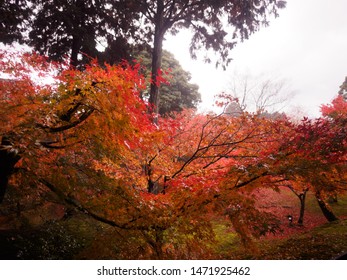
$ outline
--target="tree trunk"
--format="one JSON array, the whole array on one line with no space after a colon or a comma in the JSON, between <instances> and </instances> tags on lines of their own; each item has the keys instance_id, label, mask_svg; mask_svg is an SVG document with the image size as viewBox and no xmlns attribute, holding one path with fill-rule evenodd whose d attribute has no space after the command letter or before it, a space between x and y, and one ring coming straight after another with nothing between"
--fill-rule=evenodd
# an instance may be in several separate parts
<instances>
[{"instance_id":1,"label":"tree trunk","mask_svg":"<svg viewBox=\"0 0 347 280\"><path fill-rule=\"evenodd\" d=\"M84 34L86 31L85 25L86 25L87 16L85 15L87 7L86 1L82 0L74 0L72 4L72 9L74 9L72 16L71 22L72 34L71 55L70 60L70 68L77 68L80 64L78 60L78 56L81 50L82 46L82 42L84 38L88 37L92 34Z\"/></svg>"},{"instance_id":2,"label":"tree trunk","mask_svg":"<svg viewBox=\"0 0 347 280\"><path fill-rule=\"evenodd\" d=\"M330 207L323 199L320 191L317 191L315 194L317 201L326 219L330 222L337 221L338 219L332 211Z\"/></svg>"},{"instance_id":3,"label":"tree trunk","mask_svg":"<svg viewBox=\"0 0 347 280\"><path fill-rule=\"evenodd\" d=\"M163 244L163 229L155 229L154 232L143 232L145 238L148 244L149 244L153 251L152 257L150 258L158 260L162 260L164 259Z\"/></svg>"},{"instance_id":4,"label":"tree trunk","mask_svg":"<svg viewBox=\"0 0 347 280\"><path fill-rule=\"evenodd\" d=\"M19 161L21 157L18 155L18 151L13 148L11 144L7 139L6 137L3 137L2 140L0 147L0 204L1 204L3 200L8 186L8 182L9 178L13 173L15 164Z\"/></svg>"},{"instance_id":5,"label":"tree trunk","mask_svg":"<svg viewBox=\"0 0 347 280\"><path fill-rule=\"evenodd\" d=\"M289 189L299 198L300 202L300 211L298 221L298 225L303 225L304 218L305 208L306 195L309 190L309 188L307 188L303 189L301 193L297 192L292 186L288 186Z\"/></svg>"},{"instance_id":6,"label":"tree trunk","mask_svg":"<svg viewBox=\"0 0 347 280\"><path fill-rule=\"evenodd\" d=\"M298 196L300 200L300 212L298 221L298 225L303 225L305 209L305 205L306 195L307 191L304 191L304 192L298 195Z\"/></svg>"},{"instance_id":7,"label":"tree trunk","mask_svg":"<svg viewBox=\"0 0 347 280\"><path fill-rule=\"evenodd\" d=\"M73 35L72 43L71 48L70 66L71 67L73 68L78 66L78 55L80 47L80 41L79 43L80 37L76 35Z\"/></svg>"},{"instance_id":8,"label":"tree trunk","mask_svg":"<svg viewBox=\"0 0 347 280\"><path fill-rule=\"evenodd\" d=\"M167 29L164 25L164 5L162 0L158 1L156 16L155 17L155 27L154 42L152 56L152 63L151 83L149 101L150 109L150 113L159 114L159 86L160 86L158 78L160 74L161 65L162 61L162 47L163 43L164 35ZM155 119L156 121L156 116Z\"/></svg>"}]
</instances>

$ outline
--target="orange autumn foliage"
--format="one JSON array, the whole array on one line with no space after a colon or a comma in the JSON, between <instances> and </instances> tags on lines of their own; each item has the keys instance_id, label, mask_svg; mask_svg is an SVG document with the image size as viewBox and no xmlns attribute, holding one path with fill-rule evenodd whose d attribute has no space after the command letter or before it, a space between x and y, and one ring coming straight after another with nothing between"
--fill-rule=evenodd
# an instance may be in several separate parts
<instances>
[{"instance_id":1,"label":"orange autumn foliage","mask_svg":"<svg viewBox=\"0 0 347 280\"><path fill-rule=\"evenodd\" d=\"M329 159L328 165L341 158L345 141L341 144L338 139L326 141L338 130L327 121L314 123L305 120L301 125L296 125L287 120L273 120L245 112L235 117L224 113L202 115L188 109L169 118L159 118L156 125L147 111L150 104L141 99L140 91L146 87L146 82L140 74L141 65L130 66L126 61L120 65L89 66L82 71L49 64L41 57L25 54L12 63L3 52L0 72L9 74L10 79L0 80L0 135L20 157L8 174L13 188L30 202L45 200L52 192L66 208L71 207L78 210L94 220L111 226L122 238L119 242L119 248L132 249L119 254L123 258L210 258L213 254L210 244L214 242L213 219L227 216L246 247L254 249L251 243L253 239L279 230L279 222L272 213L262 212L256 206L252 191L259 188L278 188L280 184L292 181L317 184L301 172L307 169L311 175L325 166L324 160ZM53 69L56 76L54 85L43 85L34 81L32 71L47 73ZM334 164L335 178L340 173Z\"/></svg>"}]
</instances>

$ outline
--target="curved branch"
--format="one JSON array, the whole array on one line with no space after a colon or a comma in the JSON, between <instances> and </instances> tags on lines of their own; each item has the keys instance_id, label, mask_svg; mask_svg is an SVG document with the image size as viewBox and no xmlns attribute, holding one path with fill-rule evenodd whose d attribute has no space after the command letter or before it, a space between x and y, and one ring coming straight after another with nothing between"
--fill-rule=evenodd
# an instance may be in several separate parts
<instances>
[{"instance_id":1,"label":"curved branch","mask_svg":"<svg viewBox=\"0 0 347 280\"><path fill-rule=\"evenodd\" d=\"M76 120L65 125L60 126L58 127L54 127L46 126L41 124L37 124L38 127L48 130L48 132L56 133L57 132L62 132L70 129L75 127L80 124L88 118L95 110L94 108L90 108L90 109L86 111Z\"/></svg>"},{"instance_id":2,"label":"curved branch","mask_svg":"<svg viewBox=\"0 0 347 280\"><path fill-rule=\"evenodd\" d=\"M62 149L70 147L83 142L84 141L76 141L76 142L64 145L53 145L61 142L57 140L58 141L40 141L36 143L38 143L44 147L50 149Z\"/></svg>"},{"instance_id":3,"label":"curved branch","mask_svg":"<svg viewBox=\"0 0 347 280\"><path fill-rule=\"evenodd\" d=\"M103 223L120 229L135 230L149 230L151 226L145 227L147 226L140 226L132 225L134 222L141 218L141 216L134 218L123 224L119 223L118 223L113 220L108 219L96 213L85 207L78 201L72 197L68 196L65 195L60 189L56 187L45 179L39 179L39 182L46 186L46 187L58 196L64 203L74 207L75 208L79 211L96 220Z\"/></svg>"}]
</instances>

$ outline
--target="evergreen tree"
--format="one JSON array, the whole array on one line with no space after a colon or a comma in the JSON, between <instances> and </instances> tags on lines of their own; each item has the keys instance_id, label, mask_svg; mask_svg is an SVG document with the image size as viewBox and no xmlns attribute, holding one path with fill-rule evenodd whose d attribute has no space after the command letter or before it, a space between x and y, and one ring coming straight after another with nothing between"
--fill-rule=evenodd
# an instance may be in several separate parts
<instances>
[{"instance_id":1,"label":"evergreen tree","mask_svg":"<svg viewBox=\"0 0 347 280\"><path fill-rule=\"evenodd\" d=\"M164 77L168 82L161 85L161 90L159 106L159 113L162 115L166 115L172 112L182 111L185 108L196 108L201 100L201 97L198 85L190 83L191 74L183 69L172 53L165 50L164 49L163 54L162 68ZM135 55L135 56L138 61L145 66L146 71L145 76L150 77L151 56L149 51L144 50ZM149 90L148 90L142 94L144 98L148 99L149 95Z\"/></svg>"}]
</instances>

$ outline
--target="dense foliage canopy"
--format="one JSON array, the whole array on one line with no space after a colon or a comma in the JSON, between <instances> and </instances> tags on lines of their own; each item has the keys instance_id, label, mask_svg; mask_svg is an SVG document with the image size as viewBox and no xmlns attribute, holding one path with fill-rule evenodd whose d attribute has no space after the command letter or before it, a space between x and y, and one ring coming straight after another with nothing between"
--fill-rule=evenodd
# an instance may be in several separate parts
<instances>
[{"instance_id":1,"label":"dense foliage canopy","mask_svg":"<svg viewBox=\"0 0 347 280\"><path fill-rule=\"evenodd\" d=\"M326 218L330 221L337 219L325 200L330 196L346 191L346 107L346 102L339 97L329 105L322 106L323 117L316 120L305 119L297 124L285 118L275 119L245 112L235 115L223 113L202 115L189 109L158 120L157 124L153 123L140 93L147 87L139 65L124 64L102 67L91 65L82 71L50 63L39 55L2 52L0 71L7 77L0 80L0 110L1 214L6 214L13 228L32 228L52 220L71 219L71 213L80 213L99 224L106 225L118 238L115 258L210 258L212 253L210 245L214 238L213 221L227 217L233 228L239 235L245 247L253 250L252 239L280 230L281 222L275 214L258 207L254 192L264 188L277 190L289 186L298 193L303 189L314 193ZM217 105L224 107L235 99L223 95ZM55 83L44 85L44 77L56 73ZM28 218L28 213L41 218L41 220Z\"/></svg>"}]
</instances>

